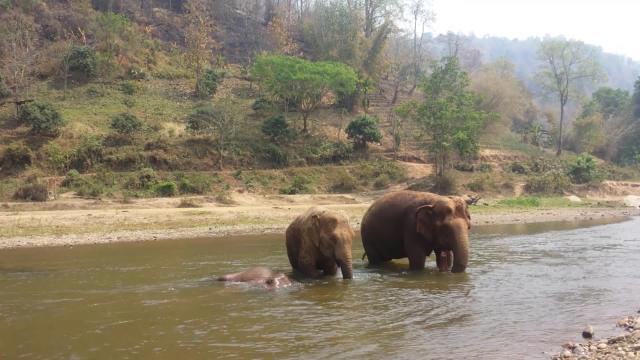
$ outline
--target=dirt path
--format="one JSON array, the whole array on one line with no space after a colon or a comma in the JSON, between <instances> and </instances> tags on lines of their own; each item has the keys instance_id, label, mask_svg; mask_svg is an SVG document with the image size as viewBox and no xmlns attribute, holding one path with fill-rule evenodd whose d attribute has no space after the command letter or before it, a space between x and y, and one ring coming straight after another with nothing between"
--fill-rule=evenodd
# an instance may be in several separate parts
<instances>
[{"instance_id":1,"label":"dirt path","mask_svg":"<svg viewBox=\"0 0 640 360\"><path fill-rule=\"evenodd\" d=\"M4 204L0 212L0 248L67 245L167 239L272 233L282 233L292 219L312 205L321 205L347 214L353 227L358 230L362 216L373 199L373 194L345 195L299 195L287 196L273 195L233 194L235 204L231 206L222 205L207 197L191 198L191 202L198 203L200 207L188 208L178 208L181 199L144 199L125 204L114 201L93 201L73 199L36 205L32 204ZM640 211L628 208L603 208L513 209L489 211L471 208L473 225L504 224L606 218L640 215Z\"/></svg>"}]
</instances>

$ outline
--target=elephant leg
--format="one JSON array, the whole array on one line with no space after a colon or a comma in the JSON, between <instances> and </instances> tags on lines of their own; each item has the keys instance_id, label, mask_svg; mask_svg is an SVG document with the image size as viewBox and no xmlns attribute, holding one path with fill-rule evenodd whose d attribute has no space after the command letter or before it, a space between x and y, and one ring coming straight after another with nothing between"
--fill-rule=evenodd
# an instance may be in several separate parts
<instances>
[{"instance_id":1,"label":"elephant leg","mask_svg":"<svg viewBox=\"0 0 640 360\"><path fill-rule=\"evenodd\" d=\"M405 249L407 256L409 260L410 270L420 270L424 269L427 253L421 243L421 239L419 239L416 235L410 234L405 234L404 241Z\"/></svg>"},{"instance_id":2,"label":"elephant leg","mask_svg":"<svg viewBox=\"0 0 640 360\"><path fill-rule=\"evenodd\" d=\"M335 260L331 259L326 259L321 262L321 263L319 267L323 270L323 274L326 276L335 276L337 273L338 266Z\"/></svg>"},{"instance_id":3,"label":"elephant leg","mask_svg":"<svg viewBox=\"0 0 640 360\"><path fill-rule=\"evenodd\" d=\"M444 250L446 251L436 251L436 261L438 268L440 272L447 272L451 268L452 262L452 251L448 250Z\"/></svg>"},{"instance_id":4,"label":"elephant leg","mask_svg":"<svg viewBox=\"0 0 640 360\"><path fill-rule=\"evenodd\" d=\"M300 260L297 265L299 265L297 269L298 270L305 275L314 278L320 277L322 275L321 271L317 268L315 262L305 261Z\"/></svg>"}]
</instances>

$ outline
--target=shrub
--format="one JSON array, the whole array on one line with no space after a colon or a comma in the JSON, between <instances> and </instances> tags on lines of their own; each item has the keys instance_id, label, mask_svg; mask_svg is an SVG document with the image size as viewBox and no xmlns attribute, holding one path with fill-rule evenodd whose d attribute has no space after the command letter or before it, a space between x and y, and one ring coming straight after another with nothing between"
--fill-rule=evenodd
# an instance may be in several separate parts
<instances>
[{"instance_id":1,"label":"shrub","mask_svg":"<svg viewBox=\"0 0 640 360\"><path fill-rule=\"evenodd\" d=\"M83 140L72 152L69 165L72 168L80 170L87 170L101 162L104 155L104 149L101 140L95 136L91 136L83 139Z\"/></svg>"},{"instance_id":2,"label":"shrub","mask_svg":"<svg viewBox=\"0 0 640 360\"><path fill-rule=\"evenodd\" d=\"M346 129L347 138L353 141L355 149L366 150L368 142L380 142L382 139L382 135L378 127L378 123L377 118L364 115L357 118L349 123Z\"/></svg>"},{"instance_id":3,"label":"shrub","mask_svg":"<svg viewBox=\"0 0 640 360\"><path fill-rule=\"evenodd\" d=\"M433 186L431 189L431 191L438 194L447 195L453 194L457 192L457 183L456 179L454 175L450 173L445 173L444 175L435 177Z\"/></svg>"},{"instance_id":4,"label":"shrub","mask_svg":"<svg viewBox=\"0 0 640 360\"><path fill-rule=\"evenodd\" d=\"M211 69L207 69L201 76L197 81L196 86L196 97L201 98L209 98L213 96L216 92L219 81L220 76L217 72Z\"/></svg>"},{"instance_id":5,"label":"shrub","mask_svg":"<svg viewBox=\"0 0 640 360\"><path fill-rule=\"evenodd\" d=\"M103 97L105 95L104 91L100 89L95 86L89 86L86 91L86 95L93 98Z\"/></svg>"},{"instance_id":6,"label":"shrub","mask_svg":"<svg viewBox=\"0 0 640 360\"><path fill-rule=\"evenodd\" d=\"M280 189L280 194L295 194L306 193L310 191L309 186L311 182L310 180L303 176L294 176L292 183L288 186Z\"/></svg>"},{"instance_id":7,"label":"shrub","mask_svg":"<svg viewBox=\"0 0 640 360\"><path fill-rule=\"evenodd\" d=\"M85 81L94 78L97 73L97 62L96 53L93 48L86 46L73 46L66 58L69 67L69 71L76 80L83 80Z\"/></svg>"},{"instance_id":8,"label":"shrub","mask_svg":"<svg viewBox=\"0 0 640 360\"><path fill-rule=\"evenodd\" d=\"M33 160L33 155L30 149L24 145L17 143L15 143L8 146L5 150L0 163L3 169L8 170L24 170L26 167L31 165Z\"/></svg>"},{"instance_id":9,"label":"shrub","mask_svg":"<svg viewBox=\"0 0 640 360\"><path fill-rule=\"evenodd\" d=\"M126 95L133 96L137 91L137 87L134 82L129 81L125 81L120 84L119 89L122 93Z\"/></svg>"},{"instance_id":10,"label":"shrub","mask_svg":"<svg viewBox=\"0 0 640 360\"><path fill-rule=\"evenodd\" d=\"M211 185L209 180L206 176L198 174L187 176L178 176L177 178L179 191L183 194L203 194L208 193L211 189Z\"/></svg>"},{"instance_id":11,"label":"shrub","mask_svg":"<svg viewBox=\"0 0 640 360\"><path fill-rule=\"evenodd\" d=\"M354 191L358 188L358 183L356 178L346 171L340 168L335 175L335 179L331 183L330 187L330 191L336 193L349 193Z\"/></svg>"},{"instance_id":12,"label":"shrub","mask_svg":"<svg viewBox=\"0 0 640 360\"><path fill-rule=\"evenodd\" d=\"M121 114L114 116L111 120L110 128L114 130L120 134L131 134L141 129L143 124L135 115L128 113L121 113Z\"/></svg>"},{"instance_id":13,"label":"shrub","mask_svg":"<svg viewBox=\"0 0 640 360\"><path fill-rule=\"evenodd\" d=\"M48 191L46 185L34 182L19 187L14 194L13 198L17 200L32 201L43 202L48 200Z\"/></svg>"},{"instance_id":14,"label":"shrub","mask_svg":"<svg viewBox=\"0 0 640 360\"><path fill-rule=\"evenodd\" d=\"M481 163L478 168L478 171L485 173L492 172L493 169L491 164L487 163Z\"/></svg>"},{"instance_id":15,"label":"shrub","mask_svg":"<svg viewBox=\"0 0 640 360\"><path fill-rule=\"evenodd\" d=\"M154 170L150 168L142 168L137 174L137 178L138 182L140 185L140 187L146 189L150 187L158 182L158 178Z\"/></svg>"},{"instance_id":16,"label":"shrub","mask_svg":"<svg viewBox=\"0 0 640 360\"><path fill-rule=\"evenodd\" d=\"M18 117L20 122L31 127L31 131L35 134L48 135L56 135L61 127L65 124L65 121L60 113L56 110L54 106L48 103L36 102L31 102L23 105L19 107Z\"/></svg>"},{"instance_id":17,"label":"shrub","mask_svg":"<svg viewBox=\"0 0 640 360\"><path fill-rule=\"evenodd\" d=\"M375 189L380 189L387 188L390 184L390 180L388 175L384 174L383 174L378 177L374 181L373 185Z\"/></svg>"},{"instance_id":18,"label":"shrub","mask_svg":"<svg viewBox=\"0 0 640 360\"><path fill-rule=\"evenodd\" d=\"M81 176L79 172L75 169L70 169L67 173L65 177L62 182L62 186L68 187L72 187L77 185L80 184L81 180Z\"/></svg>"},{"instance_id":19,"label":"shrub","mask_svg":"<svg viewBox=\"0 0 640 360\"><path fill-rule=\"evenodd\" d=\"M203 207L192 199L188 199L182 198L184 199L181 199L177 206L179 208L196 208Z\"/></svg>"},{"instance_id":20,"label":"shrub","mask_svg":"<svg viewBox=\"0 0 640 360\"><path fill-rule=\"evenodd\" d=\"M571 179L574 183L581 184L591 182L599 178L600 176L597 164L595 160L590 154L584 153L578 157L574 163L570 165L568 173Z\"/></svg>"},{"instance_id":21,"label":"shrub","mask_svg":"<svg viewBox=\"0 0 640 360\"><path fill-rule=\"evenodd\" d=\"M0 99L3 99L8 97L11 95L11 91L9 89L6 85L3 79L1 73L0 75Z\"/></svg>"},{"instance_id":22,"label":"shrub","mask_svg":"<svg viewBox=\"0 0 640 360\"><path fill-rule=\"evenodd\" d=\"M507 170L513 173L520 174L527 174L530 172L529 171L528 167L524 164L520 162L516 161L514 161L507 166Z\"/></svg>"},{"instance_id":23,"label":"shrub","mask_svg":"<svg viewBox=\"0 0 640 360\"><path fill-rule=\"evenodd\" d=\"M351 157L353 152L353 148L347 143L339 141L331 143L331 148L332 148L330 161L334 163L345 161L349 160Z\"/></svg>"},{"instance_id":24,"label":"shrub","mask_svg":"<svg viewBox=\"0 0 640 360\"><path fill-rule=\"evenodd\" d=\"M556 171L552 171L541 175L529 177L526 183L525 188L528 192L533 193L549 194L560 193L569 188L570 184L569 178L563 173Z\"/></svg>"},{"instance_id":25,"label":"shrub","mask_svg":"<svg viewBox=\"0 0 640 360\"><path fill-rule=\"evenodd\" d=\"M143 80L147 78L147 74L145 73L143 69L133 66L135 67L130 67L127 71L127 78L131 79L132 80Z\"/></svg>"},{"instance_id":26,"label":"shrub","mask_svg":"<svg viewBox=\"0 0 640 360\"><path fill-rule=\"evenodd\" d=\"M157 183L153 188L153 192L158 195L164 197L170 197L174 196L178 194L178 190L177 186L174 182L170 181L165 181L163 182Z\"/></svg>"},{"instance_id":27,"label":"shrub","mask_svg":"<svg viewBox=\"0 0 640 360\"><path fill-rule=\"evenodd\" d=\"M283 115L276 115L265 120L263 124L261 129L263 134L269 138L272 142L276 143L280 143L286 140L291 136L291 132L285 119Z\"/></svg>"},{"instance_id":28,"label":"shrub","mask_svg":"<svg viewBox=\"0 0 640 360\"><path fill-rule=\"evenodd\" d=\"M77 188L76 194L81 197L90 198L100 198L106 191L105 187L104 185L94 181L85 181Z\"/></svg>"},{"instance_id":29,"label":"shrub","mask_svg":"<svg viewBox=\"0 0 640 360\"><path fill-rule=\"evenodd\" d=\"M265 98L260 97L256 99L252 105L252 109L255 111L259 111L271 109L273 105L269 100Z\"/></svg>"},{"instance_id":30,"label":"shrub","mask_svg":"<svg viewBox=\"0 0 640 360\"><path fill-rule=\"evenodd\" d=\"M289 165L289 161L288 154L281 149L281 148L274 144L268 144L263 150L263 158L271 164L276 167L284 167Z\"/></svg>"}]
</instances>

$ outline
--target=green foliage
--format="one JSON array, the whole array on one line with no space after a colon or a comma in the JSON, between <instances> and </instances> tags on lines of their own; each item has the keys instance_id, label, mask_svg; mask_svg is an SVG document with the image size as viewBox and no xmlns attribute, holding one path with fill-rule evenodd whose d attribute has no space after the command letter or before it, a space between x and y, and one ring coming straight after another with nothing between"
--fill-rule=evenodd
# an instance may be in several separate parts
<instances>
[{"instance_id":1,"label":"green foliage","mask_svg":"<svg viewBox=\"0 0 640 360\"><path fill-rule=\"evenodd\" d=\"M357 76L354 70L347 65L329 62L313 62L294 57L278 55L259 55L256 60L251 74L256 77L264 89L274 97L285 103L292 101L303 115L304 124L303 131L307 131L307 118L317 107L328 92L332 90L336 93L347 94L353 93L356 88Z\"/></svg>"},{"instance_id":2,"label":"green foliage","mask_svg":"<svg viewBox=\"0 0 640 360\"><path fill-rule=\"evenodd\" d=\"M42 135L57 135L61 127L65 125L66 122L60 113L55 108L52 104L41 102L31 102L23 105L19 107L18 118L21 123L31 127L32 133Z\"/></svg>"},{"instance_id":3,"label":"green foliage","mask_svg":"<svg viewBox=\"0 0 640 360\"><path fill-rule=\"evenodd\" d=\"M352 170L352 174L360 180L361 184L365 186L370 184L378 182L378 186L390 183L391 182L398 182L406 180L406 170L401 166L394 162L390 161L376 160L378 161L366 162L360 163L356 168Z\"/></svg>"},{"instance_id":4,"label":"green foliage","mask_svg":"<svg viewBox=\"0 0 640 360\"><path fill-rule=\"evenodd\" d=\"M429 138L428 150L435 158L437 176L443 176L447 164L452 151L456 150L462 158L475 156L478 150L478 142L480 131L491 118L492 114L479 110L477 103L477 96L467 89L469 85L469 79L467 73L460 68L456 57L448 57L434 65L431 75L422 82L421 87L425 94L425 100L414 109L404 110L408 115L412 116Z\"/></svg>"},{"instance_id":5,"label":"green foliage","mask_svg":"<svg viewBox=\"0 0 640 360\"><path fill-rule=\"evenodd\" d=\"M487 174L483 174L483 175L475 177L472 181L466 184L466 188L472 191L477 192L495 190L497 186L496 185L494 179L491 175Z\"/></svg>"},{"instance_id":6,"label":"green foliage","mask_svg":"<svg viewBox=\"0 0 640 360\"><path fill-rule=\"evenodd\" d=\"M550 171L541 175L537 175L529 177L525 185L525 189L530 193L551 194L561 194L570 187L570 180L563 172L557 171Z\"/></svg>"},{"instance_id":7,"label":"green foliage","mask_svg":"<svg viewBox=\"0 0 640 360\"><path fill-rule=\"evenodd\" d=\"M634 85L634 91L632 99L632 109L633 117L636 119L640 119L640 78L639 76Z\"/></svg>"},{"instance_id":8,"label":"green foliage","mask_svg":"<svg viewBox=\"0 0 640 360\"><path fill-rule=\"evenodd\" d=\"M81 182L81 176L79 172L75 169L70 169L67 173L65 177L62 182L62 186L69 187L73 187L79 185Z\"/></svg>"},{"instance_id":9,"label":"green foliage","mask_svg":"<svg viewBox=\"0 0 640 360\"><path fill-rule=\"evenodd\" d=\"M380 142L382 139L382 135L379 129L377 118L364 115L355 119L349 123L346 129L347 138L354 142L354 148L360 150L367 150L367 143L372 142Z\"/></svg>"},{"instance_id":10,"label":"green foliage","mask_svg":"<svg viewBox=\"0 0 640 360\"><path fill-rule=\"evenodd\" d=\"M110 128L120 134L125 134L129 135L138 131L142 128L143 124L136 116L130 113L122 113L112 117L111 121Z\"/></svg>"},{"instance_id":11,"label":"green foliage","mask_svg":"<svg viewBox=\"0 0 640 360\"><path fill-rule=\"evenodd\" d=\"M83 139L79 145L72 151L68 167L77 169L81 171L90 169L101 162L103 160L104 150L101 140L94 136L90 136Z\"/></svg>"},{"instance_id":12,"label":"green foliage","mask_svg":"<svg viewBox=\"0 0 640 360\"><path fill-rule=\"evenodd\" d=\"M263 134L269 138L271 142L279 144L282 143L290 138L292 134L286 121L283 115L276 115L265 120L262 126L261 130Z\"/></svg>"},{"instance_id":13,"label":"green foliage","mask_svg":"<svg viewBox=\"0 0 640 360\"><path fill-rule=\"evenodd\" d=\"M348 172L343 169L339 169L335 174L329 186L331 192L336 193L350 193L355 191L358 187L358 180L352 175Z\"/></svg>"},{"instance_id":14,"label":"green foliage","mask_svg":"<svg viewBox=\"0 0 640 360\"><path fill-rule=\"evenodd\" d=\"M583 153L578 157L574 163L570 164L569 169L569 175L572 181L579 184L588 183L597 180L600 176L597 163L593 157L589 154Z\"/></svg>"},{"instance_id":15,"label":"green foliage","mask_svg":"<svg viewBox=\"0 0 640 360\"><path fill-rule=\"evenodd\" d=\"M445 172L443 175L435 177L433 187L432 185L431 191L438 194L447 195L455 194L458 190L458 183L456 178L454 174Z\"/></svg>"},{"instance_id":16,"label":"green foliage","mask_svg":"<svg viewBox=\"0 0 640 360\"><path fill-rule=\"evenodd\" d=\"M177 195L178 193L178 188L177 186L174 182L170 181L165 181L157 183L153 187L153 192L157 195L163 197L172 197Z\"/></svg>"},{"instance_id":17,"label":"green foliage","mask_svg":"<svg viewBox=\"0 0 640 360\"><path fill-rule=\"evenodd\" d=\"M14 199L18 200L40 202L44 202L48 200L48 191L46 185L37 182L33 182L21 186L17 189L13 196Z\"/></svg>"},{"instance_id":18,"label":"green foliage","mask_svg":"<svg viewBox=\"0 0 640 360\"><path fill-rule=\"evenodd\" d=\"M215 93L219 84L220 79L220 75L216 71L211 69L207 69L196 82L196 86L195 91L196 97L202 99L211 98Z\"/></svg>"},{"instance_id":19,"label":"green foliage","mask_svg":"<svg viewBox=\"0 0 640 360\"><path fill-rule=\"evenodd\" d=\"M93 48L86 46L73 46L67 55L65 59L67 63L69 71L74 78L77 79L88 80L94 78L97 74L97 59L95 51Z\"/></svg>"},{"instance_id":20,"label":"green foliage","mask_svg":"<svg viewBox=\"0 0 640 360\"><path fill-rule=\"evenodd\" d=\"M252 105L252 110L256 111L257 112L267 110L273 108L273 104L267 99L263 97L258 97L254 102Z\"/></svg>"},{"instance_id":21,"label":"green foliage","mask_svg":"<svg viewBox=\"0 0 640 360\"><path fill-rule=\"evenodd\" d=\"M298 175L293 178L292 182L289 186L281 188L280 191L281 194L287 194L291 195L296 194L307 193L311 191L309 186L311 182L307 177L302 176Z\"/></svg>"},{"instance_id":22,"label":"green foliage","mask_svg":"<svg viewBox=\"0 0 640 360\"><path fill-rule=\"evenodd\" d=\"M278 146L274 144L267 144L263 150L263 155L265 160L276 167L284 167L289 165L289 155Z\"/></svg>"},{"instance_id":23,"label":"green foliage","mask_svg":"<svg viewBox=\"0 0 640 360\"><path fill-rule=\"evenodd\" d=\"M27 167L31 165L34 159L33 153L31 151L28 147L22 144L18 143L13 143L6 148L1 159L0 164L1 168L6 171L11 170L23 170Z\"/></svg>"},{"instance_id":24,"label":"green foliage","mask_svg":"<svg viewBox=\"0 0 640 360\"><path fill-rule=\"evenodd\" d=\"M122 93L126 95L131 96L135 95L137 91L137 87L135 83L130 81L126 81L121 83L120 84L119 89Z\"/></svg>"},{"instance_id":25,"label":"green foliage","mask_svg":"<svg viewBox=\"0 0 640 360\"><path fill-rule=\"evenodd\" d=\"M194 174L189 176L185 175L180 175L176 177L178 182L177 184L179 189L180 193L185 194L205 194L210 192L211 188L211 183L209 179L205 176L200 174Z\"/></svg>"}]
</instances>

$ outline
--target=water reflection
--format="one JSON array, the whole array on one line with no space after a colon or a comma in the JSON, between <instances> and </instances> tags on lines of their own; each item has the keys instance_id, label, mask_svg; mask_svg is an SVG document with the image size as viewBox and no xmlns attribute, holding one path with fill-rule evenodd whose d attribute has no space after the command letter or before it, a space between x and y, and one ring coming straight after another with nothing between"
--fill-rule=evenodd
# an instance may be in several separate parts
<instances>
[{"instance_id":1,"label":"water reflection","mask_svg":"<svg viewBox=\"0 0 640 360\"><path fill-rule=\"evenodd\" d=\"M245 285L214 282L216 276L261 264L279 271L290 272L281 236L220 239L203 239L63 248L0 250L0 358L168 358L364 358L368 359L457 358L544 358L542 351L553 349L579 331L584 322L594 324L602 337L610 330L613 319L635 309L640 291L640 268L630 265L640 262L639 219L607 225L597 222L474 227L471 258L467 274L438 273L432 256L425 272L407 272L407 261L398 261L380 268L368 268L365 261L354 262L354 280L343 281L340 277L301 281L291 288L271 291ZM354 242L354 258L359 258L363 251L359 240Z\"/></svg>"}]
</instances>

